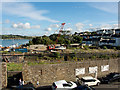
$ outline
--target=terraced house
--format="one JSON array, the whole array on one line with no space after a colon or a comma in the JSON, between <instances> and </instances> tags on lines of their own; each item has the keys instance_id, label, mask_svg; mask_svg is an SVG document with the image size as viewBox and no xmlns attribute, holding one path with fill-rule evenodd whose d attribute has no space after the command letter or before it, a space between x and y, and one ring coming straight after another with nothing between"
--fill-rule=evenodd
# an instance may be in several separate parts
<instances>
[{"instance_id":1,"label":"terraced house","mask_svg":"<svg viewBox=\"0 0 120 90\"><path fill-rule=\"evenodd\" d=\"M85 35L79 35L83 37L83 39L82 43L84 43L89 46L93 45L94 46L116 46L114 47L119 46L120 46L120 29L111 29L107 30L103 29L105 30L99 30L95 32L97 33L93 34Z\"/></svg>"}]
</instances>

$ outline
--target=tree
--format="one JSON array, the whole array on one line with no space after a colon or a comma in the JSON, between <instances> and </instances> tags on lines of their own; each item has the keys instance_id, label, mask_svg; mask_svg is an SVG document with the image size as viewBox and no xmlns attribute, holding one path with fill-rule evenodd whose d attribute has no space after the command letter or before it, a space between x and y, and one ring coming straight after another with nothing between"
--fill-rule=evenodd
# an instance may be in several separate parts
<instances>
[{"instance_id":1,"label":"tree","mask_svg":"<svg viewBox=\"0 0 120 90\"><path fill-rule=\"evenodd\" d=\"M77 35L79 33L75 32L74 35Z\"/></svg>"},{"instance_id":2,"label":"tree","mask_svg":"<svg viewBox=\"0 0 120 90\"><path fill-rule=\"evenodd\" d=\"M48 37L44 37L42 43L46 45L52 44L54 42Z\"/></svg>"},{"instance_id":3,"label":"tree","mask_svg":"<svg viewBox=\"0 0 120 90\"><path fill-rule=\"evenodd\" d=\"M93 35L97 34L97 32L91 32L91 35Z\"/></svg>"},{"instance_id":4,"label":"tree","mask_svg":"<svg viewBox=\"0 0 120 90\"><path fill-rule=\"evenodd\" d=\"M64 38L62 36L58 38L58 42L56 43L60 44L63 44L64 42Z\"/></svg>"},{"instance_id":5,"label":"tree","mask_svg":"<svg viewBox=\"0 0 120 90\"><path fill-rule=\"evenodd\" d=\"M45 36L41 37L37 37L32 39L32 43L35 44L41 44L48 45L53 43L53 42L49 37Z\"/></svg>"},{"instance_id":6,"label":"tree","mask_svg":"<svg viewBox=\"0 0 120 90\"><path fill-rule=\"evenodd\" d=\"M33 43L30 39L29 44L30 45L34 44Z\"/></svg>"},{"instance_id":7,"label":"tree","mask_svg":"<svg viewBox=\"0 0 120 90\"><path fill-rule=\"evenodd\" d=\"M66 44L68 48L71 43L71 41L67 39L65 39L64 42L65 46Z\"/></svg>"},{"instance_id":8,"label":"tree","mask_svg":"<svg viewBox=\"0 0 120 90\"><path fill-rule=\"evenodd\" d=\"M32 41L33 44L42 44L42 38L40 37L35 37L37 38L33 38Z\"/></svg>"},{"instance_id":9,"label":"tree","mask_svg":"<svg viewBox=\"0 0 120 90\"><path fill-rule=\"evenodd\" d=\"M73 43L81 43L83 39L82 37L75 35L73 35Z\"/></svg>"},{"instance_id":10,"label":"tree","mask_svg":"<svg viewBox=\"0 0 120 90\"><path fill-rule=\"evenodd\" d=\"M53 34L48 37L53 41L56 41L58 34Z\"/></svg>"}]
</instances>

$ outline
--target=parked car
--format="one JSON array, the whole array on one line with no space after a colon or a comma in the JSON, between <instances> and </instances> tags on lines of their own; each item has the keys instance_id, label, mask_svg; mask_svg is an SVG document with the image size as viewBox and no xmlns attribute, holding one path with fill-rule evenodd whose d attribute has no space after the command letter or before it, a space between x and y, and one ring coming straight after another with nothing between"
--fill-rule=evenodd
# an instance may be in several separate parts
<instances>
[{"instance_id":1,"label":"parked car","mask_svg":"<svg viewBox=\"0 0 120 90\"><path fill-rule=\"evenodd\" d=\"M72 90L95 90L93 87L85 85L81 85L77 87Z\"/></svg>"},{"instance_id":2,"label":"parked car","mask_svg":"<svg viewBox=\"0 0 120 90\"><path fill-rule=\"evenodd\" d=\"M96 78L91 77L93 76L85 76L87 77L82 77L81 79L81 83L82 85L86 85L90 86L99 85L100 83L100 81Z\"/></svg>"},{"instance_id":3,"label":"parked car","mask_svg":"<svg viewBox=\"0 0 120 90\"><path fill-rule=\"evenodd\" d=\"M111 73L107 75L105 76L107 77L103 77L100 79L101 83L110 83L116 81L120 81L120 73Z\"/></svg>"},{"instance_id":4,"label":"parked car","mask_svg":"<svg viewBox=\"0 0 120 90\"><path fill-rule=\"evenodd\" d=\"M52 84L52 90L61 90L62 89L69 90L74 88L77 87L76 83L72 82L73 81L68 82L64 80L59 80L61 81L57 81Z\"/></svg>"}]
</instances>

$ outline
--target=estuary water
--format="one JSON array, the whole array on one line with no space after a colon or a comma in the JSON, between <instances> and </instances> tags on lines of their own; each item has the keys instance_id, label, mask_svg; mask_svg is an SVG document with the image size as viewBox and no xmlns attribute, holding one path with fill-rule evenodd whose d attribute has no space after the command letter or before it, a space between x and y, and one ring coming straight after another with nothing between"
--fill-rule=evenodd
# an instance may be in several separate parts
<instances>
[{"instance_id":1,"label":"estuary water","mask_svg":"<svg viewBox=\"0 0 120 90\"><path fill-rule=\"evenodd\" d=\"M29 39L0 39L0 45L2 45L2 47L6 47L11 45L18 44L18 46L24 44L28 43L29 41Z\"/></svg>"}]
</instances>

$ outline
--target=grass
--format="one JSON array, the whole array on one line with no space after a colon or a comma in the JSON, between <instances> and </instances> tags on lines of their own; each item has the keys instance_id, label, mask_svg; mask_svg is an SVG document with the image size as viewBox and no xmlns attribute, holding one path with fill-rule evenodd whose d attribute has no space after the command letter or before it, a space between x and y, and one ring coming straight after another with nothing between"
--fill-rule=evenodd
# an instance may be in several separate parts
<instances>
[{"instance_id":1,"label":"grass","mask_svg":"<svg viewBox=\"0 0 120 90\"><path fill-rule=\"evenodd\" d=\"M82 57L78 57L75 55L74 55L70 57L71 56L67 57L70 58L67 60L74 61L83 61L89 59L93 60L98 59L106 59L115 58L119 58L120 56L120 50L115 51L114 49L104 49L106 50L100 49L90 49L86 50L82 49L78 49L74 50L69 50L65 52L69 55L71 54L69 53L73 53L75 54L80 52L81 53L85 53L86 55L90 53L94 53L90 55L92 56L86 57L87 56ZM50 57L46 55L46 59L41 56L41 58L38 57L34 60L31 58L27 59L29 60L31 59L31 61L28 61L27 64L31 66L34 65L49 64L57 64L62 63L66 63L68 62L64 61L64 57L60 58L52 57ZM22 65L23 67L22 63L7 63L7 70L10 71L22 71ZM56 56L59 56L57 53Z\"/></svg>"},{"instance_id":2,"label":"grass","mask_svg":"<svg viewBox=\"0 0 120 90\"><path fill-rule=\"evenodd\" d=\"M22 67L24 65L21 63L7 63L7 70L10 71L22 71ZM46 62L42 61L40 62L28 62L27 64L31 66L34 65L49 64L57 64L61 62Z\"/></svg>"},{"instance_id":3,"label":"grass","mask_svg":"<svg viewBox=\"0 0 120 90\"><path fill-rule=\"evenodd\" d=\"M33 65L37 65L46 64L55 64L64 63L60 61L54 62L48 62L42 61L40 62L28 62L27 64L31 66Z\"/></svg>"},{"instance_id":4,"label":"grass","mask_svg":"<svg viewBox=\"0 0 120 90\"><path fill-rule=\"evenodd\" d=\"M10 71L22 71L22 65L23 67L22 63L7 63L7 70Z\"/></svg>"}]
</instances>

